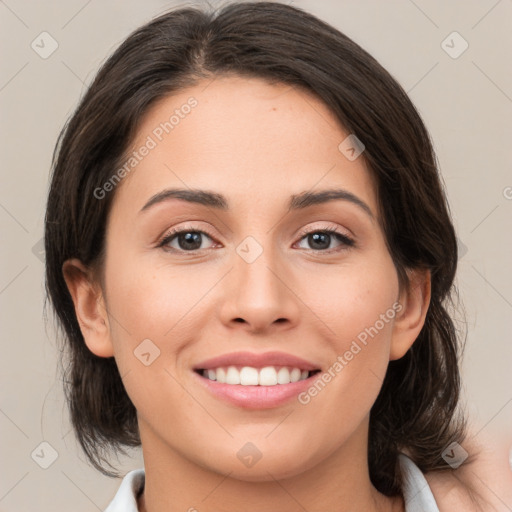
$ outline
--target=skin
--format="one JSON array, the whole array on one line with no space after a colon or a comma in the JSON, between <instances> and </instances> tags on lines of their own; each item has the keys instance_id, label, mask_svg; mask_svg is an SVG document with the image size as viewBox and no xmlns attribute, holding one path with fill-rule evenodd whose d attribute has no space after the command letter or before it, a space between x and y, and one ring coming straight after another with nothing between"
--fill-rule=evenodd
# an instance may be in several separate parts
<instances>
[{"instance_id":1,"label":"skin","mask_svg":"<svg viewBox=\"0 0 512 512\"><path fill-rule=\"evenodd\" d=\"M281 84L270 85L263 80L226 76L204 81L156 103L144 116L132 149L139 148L156 127L193 95L199 103L118 185L107 227L103 281L76 259L67 261L63 269L87 346L95 355L115 358L128 393L137 410L147 479L138 509L149 512L196 509L205 512L304 511L404 511L403 498L389 498L376 491L368 476L367 452L369 412L379 392L389 361L404 356L422 328L430 298L429 272L410 271L411 291L402 290L382 232L375 182L361 157L351 162L337 147L349 135L320 100L298 89ZM402 308L315 398L304 406L294 399L282 406L258 411L242 409L221 401L197 384L191 368L205 358L241 350L257 353L278 350L297 355L327 370L367 326L371 326L398 301ZM170 187L204 189L224 194L232 206L228 212L173 199L139 212L150 197ZM291 194L343 187L368 205L375 218L350 201L338 200L287 213L287 203ZM200 250L185 252L176 237L167 251L156 245L171 227L205 232ZM316 249L301 231L316 232L333 227L354 239L356 245L349 248L332 236L328 249ZM264 252L250 264L235 251L247 236L253 236ZM133 353L144 339L151 339L161 354L147 367ZM261 459L250 468L241 463L236 453L249 441L261 452Z\"/></svg>"}]
</instances>

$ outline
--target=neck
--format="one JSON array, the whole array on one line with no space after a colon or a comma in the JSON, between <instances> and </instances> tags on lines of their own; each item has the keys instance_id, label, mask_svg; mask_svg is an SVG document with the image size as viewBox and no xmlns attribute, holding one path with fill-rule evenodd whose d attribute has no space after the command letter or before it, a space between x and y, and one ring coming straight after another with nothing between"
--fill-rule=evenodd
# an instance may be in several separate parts
<instances>
[{"instance_id":1,"label":"neck","mask_svg":"<svg viewBox=\"0 0 512 512\"><path fill-rule=\"evenodd\" d=\"M300 512L316 510L329 510L339 512L362 510L366 512L404 512L405 508L402 496L390 498L377 491L370 481L367 460L367 422L344 444L326 457L319 456L317 463L300 472L284 478L273 476L271 472L261 467L260 477L254 481L241 480L230 476L232 470L222 474L195 463L167 444L146 425L140 423L146 477L144 491L139 500L139 512L197 511L204 512L259 512L263 509L272 512Z\"/></svg>"}]
</instances>

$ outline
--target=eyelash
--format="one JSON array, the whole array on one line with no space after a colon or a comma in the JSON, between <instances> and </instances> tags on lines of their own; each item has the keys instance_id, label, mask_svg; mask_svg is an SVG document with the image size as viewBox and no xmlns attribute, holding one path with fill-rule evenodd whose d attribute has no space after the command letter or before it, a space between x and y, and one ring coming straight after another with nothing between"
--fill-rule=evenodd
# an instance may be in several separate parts
<instances>
[{"instance_id":1,"label":"eyelash","mask_svg":"<svg viewBox=\"0 0 512 512\"><path fill-rule=\"evenodd\" d=\"M318 249L306 249L306 250L318 253L324 253L331 254L335 252L339 252L350 249L356 245L354 240L345 234L338 231L337 228L329 227L319 228L309 231L301 232L300 235L299 241L302 241L308 235L316 233L321 233L333 235L342 243L342 246L337 248L324 250ZM173 229L165 234L163 238L158 243L157 247L165 250L169 252L194 253L208 249L198 249L187 251L181 249L169 248L164 247L168 244L178 235L184 233L199 233L207 236L214 241L216 239L207 231L196 229L190 226L190 227L179 228Z\"/></svg>"}]
</instances>

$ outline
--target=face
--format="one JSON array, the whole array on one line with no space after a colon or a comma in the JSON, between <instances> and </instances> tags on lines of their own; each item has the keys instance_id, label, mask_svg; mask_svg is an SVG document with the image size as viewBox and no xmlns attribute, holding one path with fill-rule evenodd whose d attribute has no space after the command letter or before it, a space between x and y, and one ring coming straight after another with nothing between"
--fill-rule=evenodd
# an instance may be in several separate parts
<instances>
[{"instance_id":1,"label":"face","mask_svg":"<svg viewBox=\"0 0 512 512\"><path fill-rule=\"evenodd\" d=\"M320 99L285 84L270 85L263 80L224 76L209 80L160 101L144 117L130 151L137 152L117 186L107 228L102 304L105 308L105 332L84 336L90 349L99 355L114 355L128 393L137 410L142 441L160 453L167 452L214 471L249 481L291 476L312 467L358 442L364 445L369 411L379 392L390 359L404 344L400 318L405 306L399 289L397 273L386 245L377 206L376 186L362 158L347 158L347 134ZM175 196L170 189L212 193L191 200ZM339 191L328 200L307 198L322 191Z\"/></svg>"}]
</instances>

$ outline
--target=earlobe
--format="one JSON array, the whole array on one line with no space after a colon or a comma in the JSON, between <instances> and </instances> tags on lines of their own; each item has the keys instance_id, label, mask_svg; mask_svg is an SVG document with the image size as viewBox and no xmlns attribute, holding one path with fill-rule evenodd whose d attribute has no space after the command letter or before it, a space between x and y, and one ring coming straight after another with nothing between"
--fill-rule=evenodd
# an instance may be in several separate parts
<instances>
[{"instance_id":1,"label":"earlobe","mask_svg":"<svg viewBox=\"0 0 512 512\"><path fill-rule=\"evenodd\" d=\"M107 314L100 285L95 282L89 270L80 260L74 258L65 261L62 267L63 275L74 304L77 319L86 344L90 351L100 357L113 357L113 351Z\"/></svg>"},{"instance_id":2,"label":"earlobe","mask_svg":"<svg viewBox=\"0 0 512 512\"><path fill-rule=\"evenodd\" d=\"M418 336L424 324L430 301L431 293L431 275L429 269L415 269L409 272L408 271L410 284L408 289L404 289L400 295L399 302L402 307L395 317L392 339L390 349L390 360L394 360L402 358L412 345Z\"/></svg>"}]
</instances>

